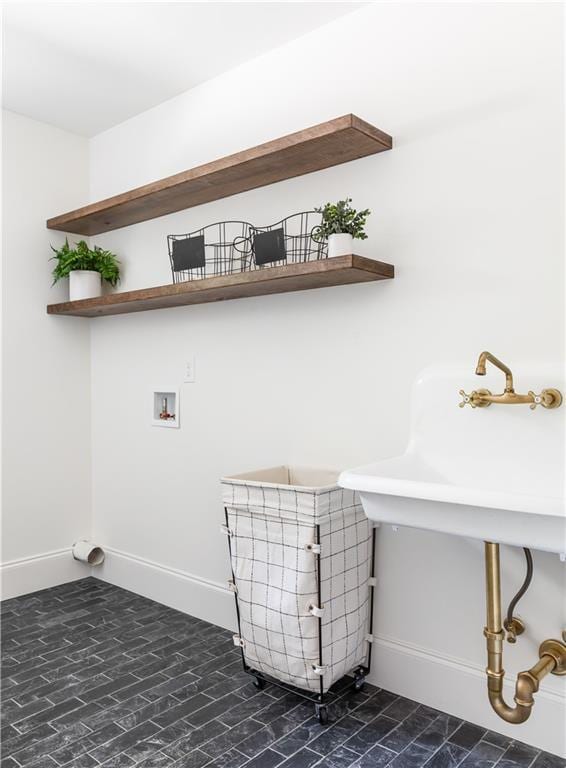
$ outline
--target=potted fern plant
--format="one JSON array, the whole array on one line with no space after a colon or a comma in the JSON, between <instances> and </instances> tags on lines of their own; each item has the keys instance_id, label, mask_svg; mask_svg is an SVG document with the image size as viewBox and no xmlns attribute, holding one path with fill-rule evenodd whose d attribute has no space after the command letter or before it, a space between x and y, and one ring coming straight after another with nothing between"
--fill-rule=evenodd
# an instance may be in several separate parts
<instances>
[{"instance_id":1,"label":"potted fern plant","mask_svg":"<svg viewBox=\"0 0 566 768\"><path fill-rule=\"evenodd\" d=\"M323 207L315 208L315 211L322 214L322 220L317 233L317 238L324 238L328 240L328 257L334 257L353 253L353 240L358 239L362 240L367 239L364 229L367 217L370 213L369 209L358 211L351 206L352 198L347 198L334 203L326 203Z\"/></svg>"},{"instance_id":2,"label":"potted fern plant","mask_svg":"<svg viewBox=\"0 0 566 768\"><path fill-rule=\"evenodd\" d=\"M120 278L118 258L113 253L96 246L92 250L84 240L75 243L75 248L71 248L66 237L65 243L58 249L51 247L56 256L50 258L57 261L52 273L53 277L53 284L68 276L69 280L69 299L73 301L101 296L101 279L105 280L115 288Z\"/></svg>"}]
</instances>

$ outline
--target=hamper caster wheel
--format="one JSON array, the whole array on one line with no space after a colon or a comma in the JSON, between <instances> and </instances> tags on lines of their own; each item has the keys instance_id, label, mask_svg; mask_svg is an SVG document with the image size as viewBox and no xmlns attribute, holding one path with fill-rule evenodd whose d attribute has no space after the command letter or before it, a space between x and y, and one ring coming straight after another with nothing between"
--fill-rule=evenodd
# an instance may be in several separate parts
<instances>
[{"instance_id":1,"label":"hamper caster wheel","mask_svg":"<svg viewBox=\"0 0 566 768\"><path fill-rule=\"evenodd\" d=\"M321 725L326 725L328 722L328 711L326 706L319 705L315 705L316 714Z\"/></svg>"},{"instance_id":2,"label":"hamper caster wheel","mask_svg":"<svg viewBox=\"0 0 566 768\"><path fill-rule=\"evenodd\" d=\"M253 681L253 685L259 690L263 690L266 686L266 682L261 678L257 677L255 677Z\"/></svg>"},{"instance_id":3,"label":"hamper caster wheel","mask_svg":"<svg viewBox=\"0 0 566 768\"><path fill-rule=\"evenodd\" d=\"M357 671L354 675L354 680L353 687L356 692L358 692L362 690L365 684L365 675L362 671Z\"/></svg>"}]
</instances>

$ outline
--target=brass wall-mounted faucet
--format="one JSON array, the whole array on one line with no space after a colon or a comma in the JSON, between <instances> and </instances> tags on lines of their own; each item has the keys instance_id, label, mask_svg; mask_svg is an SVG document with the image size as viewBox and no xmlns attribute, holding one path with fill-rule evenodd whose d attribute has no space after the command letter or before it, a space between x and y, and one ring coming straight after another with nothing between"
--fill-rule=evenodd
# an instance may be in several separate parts
<instances>
[{"instance_id":1,"label":"brass wall-mounted faucet","mask_svg":"<svg viewBox=\"0 0 566 768\"><path fill-rule=\"evenodd\" d=\"M559 390L553 388L545 389L538 395L531 391L526 394L517 394L514 389L512 372L506 365L488 351L483 351L479 357L476 369L476 375L486 375L486 361L490 362L505 374L505 391L501 394L492 394L490 390L484 389L473 390L469 395L463 389L458 392L463 398L459 406L463 408L468 403L472 408L481 407L487 407L493 404L529 404L532 411L539 405L549 409L558 408L562 402L562 396Z\"/></svg>"},{"instance_id":2,"label":"brass wall-mounted faucet","mask_svg":"<svg viewBox=\"0 0 566 768\"><path fill-rule=\"evenodd\" d=\"M486 670L489 701L494 711L506 722L517 724L525 722L530 715L534 704L534 695L538 690L541 681L547 674L566 675L566 629L563 633L562 640L552 639L544 640L539 648L539 659L529 670L521 672L517 676L514 700L514 706L508 704L503 697L503 685L505 673L503 667L503 644L505 637L504 626L508 633L508 639L512 644L524 630L524 623L513 614L513 609L530 584L532 573L532 558L529 550L525 549L527 560L527 576L523 585L510 604L506 621L502 624L499 544L485 541L485 554L487 619L484 633L486 640L488 661ZM485 351L480 354L476 369L476 375L485 375L488 360L506 375L504 393L495 395L486 389L475 390L468 394L460 390L463 399L459 406L486 407L494 403L505 404L529 404L532 410L539 405L553 410L562 404L562 395L558 389L545 389L538 395L531 391L524 395L515 393L512 372L508 367L489 352Z\"/></svg>"}]
</instances>

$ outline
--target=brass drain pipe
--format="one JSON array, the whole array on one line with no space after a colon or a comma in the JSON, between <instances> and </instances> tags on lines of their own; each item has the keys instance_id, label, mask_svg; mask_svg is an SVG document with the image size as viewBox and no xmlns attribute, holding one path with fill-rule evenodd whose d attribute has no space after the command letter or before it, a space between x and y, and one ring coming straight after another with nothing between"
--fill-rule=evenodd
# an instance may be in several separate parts
<instances>
[{"instance_id":1,"label":"brass drain pipe","mask_svg":"<svg viewBox=\"0 0 566 768\"><path fill-rule=\"evenodd\" d=\"M487 624L484 631L487 643L488 664L486 671L488 682L488 696L492 707L501 718L510 723L517 724L525 722L530 715L534 701L534 695L538 690L540 681L549 673L560 675L566 674L566 644L554 639L544 640L539 649L539 660L530 670L518 673L514 699L516 707L508 706L503 697L503 682L505 673L503 667L503 648L504 634L501 617L501 602L499 544L485 541Z\"/></svg>"}]
</instances>

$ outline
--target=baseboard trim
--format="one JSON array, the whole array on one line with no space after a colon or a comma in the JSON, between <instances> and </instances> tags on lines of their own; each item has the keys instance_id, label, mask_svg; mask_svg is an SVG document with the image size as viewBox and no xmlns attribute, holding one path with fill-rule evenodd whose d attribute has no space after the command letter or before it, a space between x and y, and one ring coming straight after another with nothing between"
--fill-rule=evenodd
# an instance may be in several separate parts
<instances>
[{"instance_id":1,"label":"baseboard trim","mask_svg":"<svg viewBox=\"0 0 566 768\"><path fill-rule=\"evenodd\" d=\"M107 582L144 596L193 616L205 620L232 631L236 629L236 620L234 597L227 585L129 553L110 547L104 546L106 557L104 563L93 571L93 575Z\"/></svg>"},{"instance_id":2,"label":"baseboard trim","mask_svg":"<svg viewBox=\"0 0 566 768\"><path fill-rule=\"evenodd\" d=\"M8 561L0 564L0 595L2 600L18 597L33 592L77 580L91 575L90 567L74 560L70 547Z\"/></svg>"},{"instance_id":3,"label":"baseboard trim","mask_svg":"<svg viewBox=\"0 0 566 768\"><path fill-rule=\"evenodd\" d=\"M534 746L562 757L566 757L566 733L564 727L566 720L566 689L561 693L544 686L536 695L536 702L530 719L524 724L514 726L506 723L493 712L487 700L485 675L484 668L455 658L442 656L434 651L387 637L375 635L373 648L372 669L369 680L376 685L439 710L447 712L488 729ZM506 700L513 702L515 680L506 677L504 685Z\"/></svg>"}]
</instances>

